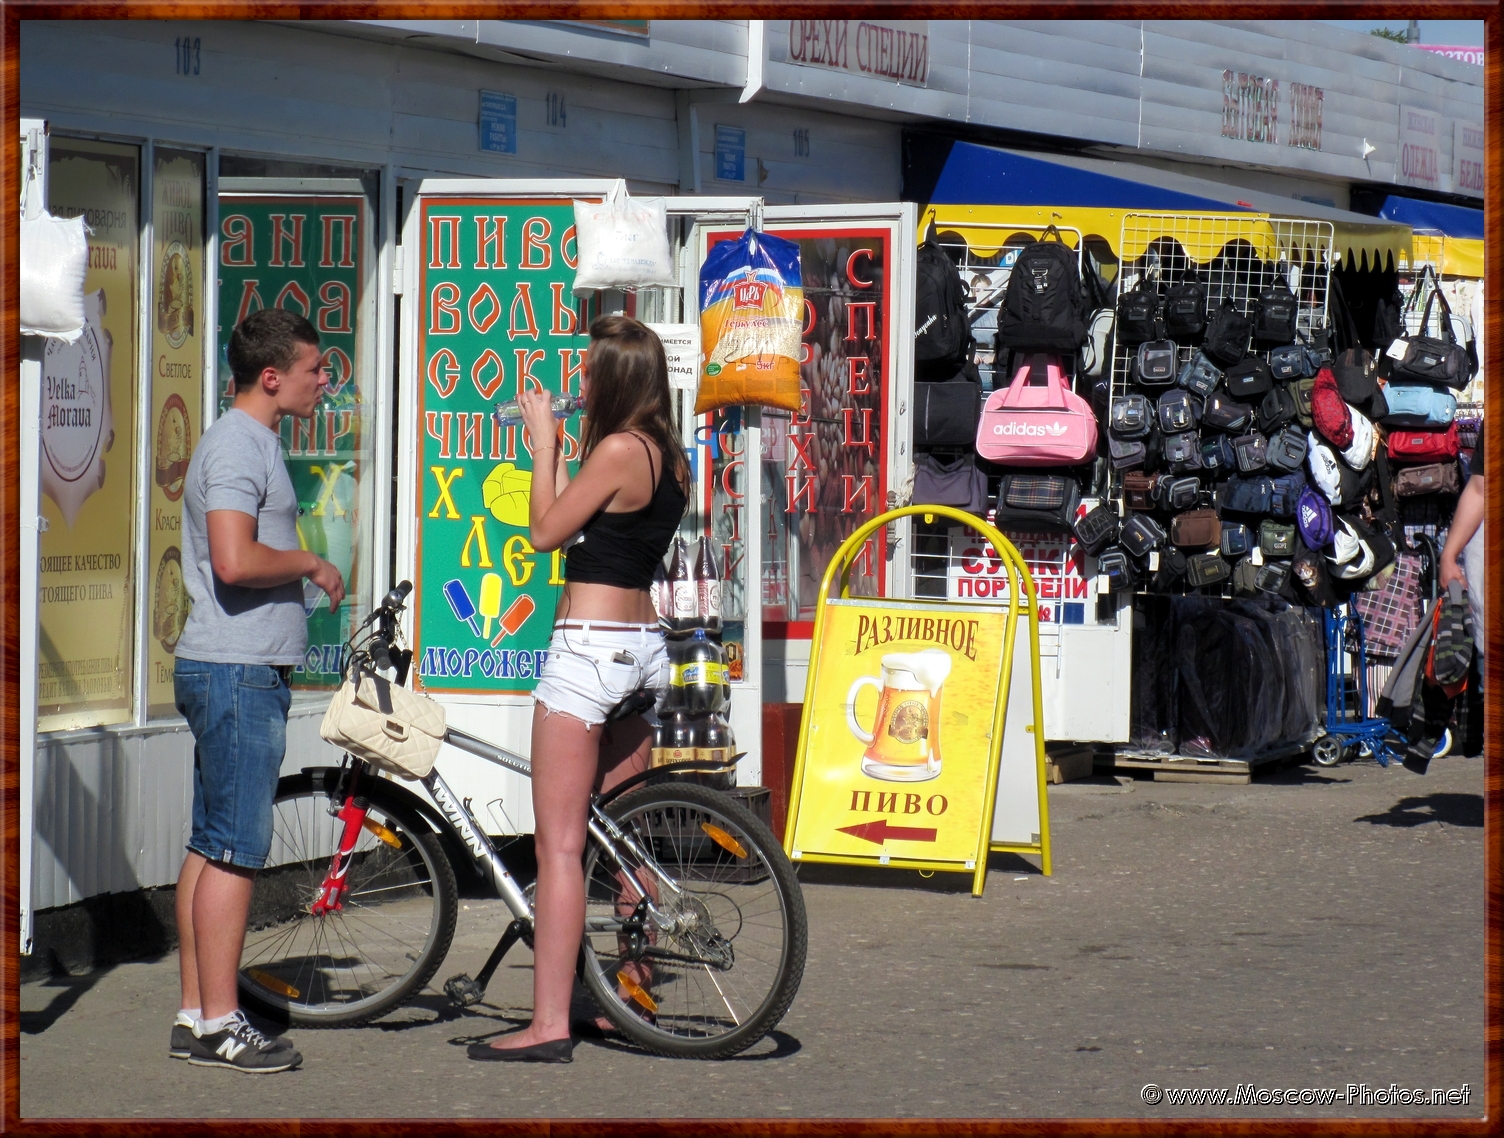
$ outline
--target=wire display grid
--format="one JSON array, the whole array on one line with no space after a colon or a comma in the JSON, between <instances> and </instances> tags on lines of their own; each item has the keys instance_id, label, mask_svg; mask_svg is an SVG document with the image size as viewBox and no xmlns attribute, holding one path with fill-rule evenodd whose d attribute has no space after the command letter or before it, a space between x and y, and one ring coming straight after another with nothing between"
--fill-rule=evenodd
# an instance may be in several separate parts
<instances>
[{"instance_id":1,"label":"wire display grid","mask_svg":"<svg viewBox=\"0 0 1504 1138\"><path fill-rule=\"evenodd\" d=\"M1120 255L1137 248L1143 251L1132 259L1123 256L1118 274L1117 295L1121 297L1147 276L1161 295L1167 286L1187 280L1193 271L1206 290L1208 317L1228 297L1241 314L1252 317L1259 293L1283 280L1298 299L1297 330L1308 341L1326 328L1329 278L1336 261L1333 224L1302 219L1200 214L1131 213L1124 215L1118 248ZM1133 391L1131 374L1136 348L1122 345L1114 335L1110 396L1115 398ZM1109 473L1108 498L1117 502L1120 516L1126 516L1120 471ZM1177 344L1177 369L1190 362L1198 347ZM1267 360L1267 350L1249 353ZM1204 261L1193 256L1192 250L1207 254Z\"/></svg>"},{"instance_id":2,"label":"wire display grid","mask_svg":"<svg viewBox=\"0 0 1504 1138\"><path fill-rule=\"evenodd\" d=\"M913 522L911 551L911 596L920 599L949 599L1007 605L1006 578L999 565L976 563L989 560L985 539L975 533L976 542L966 541L966 531L940 518L928 523L920 517ZM1083 586L1094 569L1094 558L1087 558L1069 534L1024 532L1006 529L1001 531L1014 543L1035 581L1041 618L1039 628L1041 657L1059 657L1061 624L1095 622L1094 603ZM986 585L972 594L967 585L974 581L997 585L997 593L985 596ZM989 509L985 518L990 522L994 519Z\"/></svg>"},{"instance_id":3,"label":"wire display grid","mask_svg":"<svg viewBox=\"0 0 1504 1138\"><path fill-rule=\"evenodd\" d=\"M997 328L997 315L1016 257L1026 245L1007 243L1014 235L1043 235L1052 227L1063 236L1074 235L1078 271L1084 273L1084 233L1075 227L1019 224L967 222L966 230L994 230L1001 234L997 248L992 254L981 254L965 241L938 241L940 245L956 263L967 297L966 307L972 334L977 343L975 357L984 392L991 392L999 383L995 370L995 349L993 343ZM1074 366L1067 368L1069 378L1074 379Z\"/></svg>"}]
</instances>

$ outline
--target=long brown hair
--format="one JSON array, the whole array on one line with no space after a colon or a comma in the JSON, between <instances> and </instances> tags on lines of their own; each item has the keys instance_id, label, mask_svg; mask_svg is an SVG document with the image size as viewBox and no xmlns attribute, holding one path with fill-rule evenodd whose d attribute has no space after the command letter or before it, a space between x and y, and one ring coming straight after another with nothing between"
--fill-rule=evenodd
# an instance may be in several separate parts
<instances>
[{"instance_id":1,"label":"long brown hair","mask_svg":"<svg viewBox=\"0 0 1504 1138\"><path fill-rule=\"evenodd\" d=\"M586 458L603 439L618 432L635 431L651 440L661 451L664 473L671 473L683 488L687 480L687 462L675 431L665 352L659 337L642 323L624 315L602 315L591 324L587 362L589 390L581 452Z\"/></svg>"}]
</instances>

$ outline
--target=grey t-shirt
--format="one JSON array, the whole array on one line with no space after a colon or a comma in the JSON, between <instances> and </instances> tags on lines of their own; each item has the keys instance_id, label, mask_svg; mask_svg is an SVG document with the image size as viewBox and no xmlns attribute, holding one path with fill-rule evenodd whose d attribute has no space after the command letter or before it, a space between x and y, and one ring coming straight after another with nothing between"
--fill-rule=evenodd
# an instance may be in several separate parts
<instances>
[{"instance_id":1,"label":"grey t-shirt","mask_svg":"<svg viewBox=\"0 0 1504 1138\"><path fill-rule=\"evenodd\" d=\"M233 586L214 578L207 533L207 512L232 509L256 518L255 541L280 551L300 548L297 530L298 502L284 463L278 434L245 413L232 408L206 431L189 464L183 491L182 562L185 585L193 603L175 655L202 662L279 665L302 664L308 644L302 580L268 588Z\"/></svg>"}]
</instances>

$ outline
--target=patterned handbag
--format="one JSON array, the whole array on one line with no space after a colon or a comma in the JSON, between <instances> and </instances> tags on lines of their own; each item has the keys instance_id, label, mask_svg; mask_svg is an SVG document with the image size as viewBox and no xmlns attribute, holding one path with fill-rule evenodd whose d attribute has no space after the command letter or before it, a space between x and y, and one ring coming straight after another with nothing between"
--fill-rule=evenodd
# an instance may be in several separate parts
<instances>
[{"instance_id":1,"label":"patterned handbag","mask_svg":"<svg viewBox=\"0 0 1504 1138\"><path fill-rule=\"evenodd\" d=\"M1363 622L1366 649L1369 656L1390 658L1397 657L1402 647L1421 621L1423 613L1421 594L1423 561L1419 554L1397 553L1394 571L1379 589L1372 591L1357 591L1351 599Z\"/></svg>"}]
</instances>

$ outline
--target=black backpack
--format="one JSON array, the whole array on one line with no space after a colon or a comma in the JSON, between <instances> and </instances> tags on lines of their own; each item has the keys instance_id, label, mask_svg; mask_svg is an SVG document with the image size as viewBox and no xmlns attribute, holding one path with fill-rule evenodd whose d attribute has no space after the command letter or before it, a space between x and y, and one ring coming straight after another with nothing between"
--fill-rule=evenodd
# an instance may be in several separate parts
<instances>
[{"instance_id":1,"label":"black backpack","mask_svg":"<svg viewBox=\"0 0 1504 1138\"><path fill-rule=\"evenodd\" d=\"M1131 346L1161 338L1157 318L1159 299L1151 281L1146 274L1140 277L1134 289L1120 294L1117 303L1115 336L1118 343Z\"/></svg>"},{"instance_id":2,"label":"black backpack","mask_svg":"<svg viewBox=\"0 0 1504 1138\"><path fill-rule=\"evenodd\" d=\"M971 338L966 308L966 295L956 266L931 232L919 249L917 259L915 344L916 364L926 379L947 380L965 361Z\"/></svg>"},{"instance_id":3,"label":"black backpack","mask_svg":"<svg viewBox=\"0 0 1504 1138\"><path fill-rule=\"evenodd\" d=\"M1255 342L1263 347L1275 347L1295 343L1297 330L1298 301L1283 278L1279 278L1268 288L1260 292L1254 310L1254 325L1253 334Z\"/></svg>"},{"instance_id":4,"label":"black backpack","mask_svg":"<svg viewBox=\"0 0 1504 1138\"><path fill-rule=\"evenodd\" d=\"M1207 329L1207 294L1198 274L1194 273L1168 289L1165 296L1163 308L1163 320L1166 336L1179 344L1198 344Z\"/></svg>"},{"instance_id":5,"label":"black backpack","mask_svg":"<svg viewBox=\"0 0 1504 1138\"><path fill-rule=\"evenodd\" d=\"M1040 240L1023 248L1014 263L999 311L996 347L1054 351L1068 354L1077 352L1086 335L1083 288L1076 253L1066 245L1055 227L1051 225Z\"/></svg>"},{"instance_id":6,"label":"black backpack","mask_svg":"<svg viewBox=\"0 0 1504 1138\"><path fill-rule=\"evenodd\" d=\"M1243 357L1248 347L1252 329L1252 323L1238 312L1231 298L1224 295L1219 307L1210 314L1201 350L1211 359L1225 368L1238 363Z\"/></svg>"}]
</instances>

